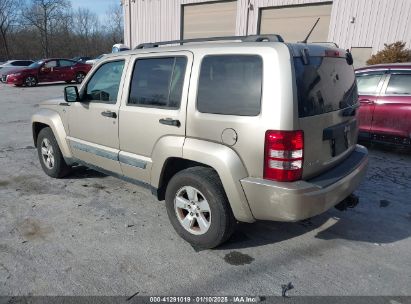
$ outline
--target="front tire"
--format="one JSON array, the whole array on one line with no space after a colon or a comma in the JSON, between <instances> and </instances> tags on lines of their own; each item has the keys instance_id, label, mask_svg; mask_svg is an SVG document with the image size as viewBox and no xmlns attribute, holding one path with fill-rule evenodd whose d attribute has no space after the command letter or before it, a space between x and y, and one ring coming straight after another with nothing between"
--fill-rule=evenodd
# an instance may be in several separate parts
<instances>
[{"instance_id":1,"label":"front tire","mask_svg":"<svg viewBox=\"0 0 411 304\"><path fill-rule=\"evenodd\" d=\"M27 87L34 87L36 86L38 82L36 77L34 76L29 76L25 78L24 83Z\"/></svg>"},{"instance_id":2,"label":"front tire","mask_svg":"<svg viewBox=\"0 0 411 304\"><path fill-rule=\"evenodd\" d=\"M208 249L216 247L226 241L231 236L234 231L236 222L226 196L225 192L218 175L213 169L202 167L193 167L181 171L172 177L166 189L166 206L169 219L177 233L185 240L194 246L199 248Z\"/></svg>"},{"instance_id":3,"label":"front tire","mask_svg":"<svg viewBox=\"0 0 411 304\"><path fill-rule=\"evenodd\" d=\"M65 176L69 173L70 169L66 163L63 157L60 149L52 131L50 127L46 127L41 130L38 135L37 142L37 147L38 155L42 168L45 173L51 177L56 178L61 178Z\"/></svg>"},{"instance_id":4,"label":"front tire","mask_svg":"<svg viewBox=\"0 0 411 304\"><path fill-rule=\"evenodd\" d=\"M83 81L86 75L86 74L82 72L78 72L75 77L75 81L77 84L81 84Z\"/></svg>"}]
</instances>

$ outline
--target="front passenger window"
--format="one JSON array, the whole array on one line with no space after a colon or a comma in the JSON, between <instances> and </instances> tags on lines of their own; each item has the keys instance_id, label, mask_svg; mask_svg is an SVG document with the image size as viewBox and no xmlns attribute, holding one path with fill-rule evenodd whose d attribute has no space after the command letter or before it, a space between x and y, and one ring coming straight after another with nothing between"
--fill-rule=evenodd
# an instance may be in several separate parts
<instances>
[{"instance_id":1,"label":"front passenger window","mask_svg":"<svg viewBox=\"0 0 411 304\"><path fill-rule=\"evenodd\" d=\"M52 68L57 67L57 61L55 60L51 60L53 61L49 61L45 63L44 67L47 68Z\"/></svg>"},{"instance_id":2,"label":"front passenger window","mask_svg":"<svg viewBox=\"0 0 411 304\"><path fill-rule=\"evenodd\" d=\"M107 103L112 104L116 104L122 74L124 66L124 60L120 61L115 61L106 63L99 67L97 71L93 75L89 81L87 85L85 95L85 99L90 101Z\"/></svg>"}]
</instances>

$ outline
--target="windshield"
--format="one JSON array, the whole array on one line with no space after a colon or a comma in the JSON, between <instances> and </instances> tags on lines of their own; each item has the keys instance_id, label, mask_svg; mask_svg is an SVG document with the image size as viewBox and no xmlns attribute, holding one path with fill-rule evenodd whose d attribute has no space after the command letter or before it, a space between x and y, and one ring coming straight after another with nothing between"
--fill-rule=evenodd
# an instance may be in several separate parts
<instances>
[{"instance_id":1,"label":"windshield","mask_svg":"<svg viewBox=\"0 0 411 304\"><path fill-rule=\"evenodd\" d=\"M37 68L41 66L41 65L45 62L41 60L36 62L35 62L28 66L28 68Z\"/></svg>"},{"instance_id":2,"label":"windshield","mask_svg":"<svg viewBox=\"0 0 411 304\"><path fill-rule=\"evenodd\" d=\"M297 89L298 91L299 117L305 117L318 115L355 106L358 102L358 95L354 72L352 66L348 65L345 58L323 57L309 57L309 64L304 64L302 58L300 57L294 59L294 63L296 78Z\"/></svg>"}]
</instances>

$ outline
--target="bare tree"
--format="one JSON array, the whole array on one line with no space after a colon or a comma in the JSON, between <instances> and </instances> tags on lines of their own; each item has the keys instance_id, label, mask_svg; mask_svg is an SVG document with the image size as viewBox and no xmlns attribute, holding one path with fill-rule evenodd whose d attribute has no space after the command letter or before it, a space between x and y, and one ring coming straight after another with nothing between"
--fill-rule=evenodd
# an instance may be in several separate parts
<instances>
[{"instance_id":1,"label":"bare tree","mask_svg":"<svg viewBox=\"0 0 411 304\"><path fill-rule=\"evenodd\" d=\"M71 0L0 0L0 57L6 57L16 59L40 59L46 57L61 57L68 58L76 56L95 56L105 53L110 52L112 45L123 41L123 19L121 6L113 5L101 21L92 10L86 9L71 10Z\"/></svg>"},{"instance_id":2,"label":"bare tree","mask_svg":"<svg viewBox=\"0 0 411 304\"><path fill-rule=\"evenodd\" d=\"M10 31L12 26L17 22L19 18L22 1L20 0L0 0L0 32L3 43L4 52L7 59L11 58L10 57L10 53L8 39L8 35Z\"/></svg>"},{"instance_id":3,"label":"bare tree","mask_svg":"<svg viewBox=\"0 0 411 304\"><path fill-rule=\"evenodd\" d=\"M111 37L113 43L118 43L123 42L124 37L123 36L124 25L123 20L123 11L121 6L119 5L113 5L106 11L106 15L107 23L106 30Z\"/></svg>"},{"instance_id":4,"label":"bare tree","mask_svg":"<svg viewBox=\"0 0 411 304\"><path fill-rule=\"evenodd\" d=\"M98 16L89 9L80 7L76 11L73 16L73 31L81 41L81 43L84 47L85 51L84 55L91 55L91 48L93 48L93 42L92 40L98 32L100 27Z\"/></svg>"},{"instance_id":5,"label":"bare tree","mask_svg":"<svg viewBox=\"0 0 411 304\"><path fill-rule=\"evenodd\" d=\"M38 31L40 35L43 51L44 57L49 57L50 53L50 37L52 30L62 19L66 17L65 11L68 11L71 6L71 2L67 0L30 0L28 6L23 13L23 17L27 20L29 24L35 27Z\"/></svg>"}]
</instances>

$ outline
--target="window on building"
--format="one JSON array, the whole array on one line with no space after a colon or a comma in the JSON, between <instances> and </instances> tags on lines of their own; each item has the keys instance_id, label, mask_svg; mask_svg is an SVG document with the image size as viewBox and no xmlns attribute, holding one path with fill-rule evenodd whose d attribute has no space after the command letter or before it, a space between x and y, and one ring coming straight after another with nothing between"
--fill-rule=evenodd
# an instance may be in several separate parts
<instances>
[{"instance_id":1,"label":"window on building","mask_svg":"<svg viewBox=\"0 0 411 304\"><path fill-rule=\"evenodd\" d=\"M137 60L134 67L128 103L130 105L167 108L174 109L178 109L181 103L182 91L187 62L186 57L170 57L168 58L150 58Z\"/></svg>"},{"instance_id":2,"label":"window on building","mask_svg":"<svg viewBox=\"0 0 411 304\"><path fill-rule=\"evenodd\" d=\"M374 95L378 93L377 90L379 84L383 76L383 73L379 73L377 74L357 75L357 80L358 90L359 94L366 95Z\"/></svg>"},{"instance_id":3,"label":"window on building","mask_svg":"<svg viewBox=\"0 0 411 304\"><path fill-rule=\"evenodd\" d=\"M260 113L262 88L262 61L261 57L252 55L214 55L205 57L202 62L198 88L197 107L200 112L207 113L230 115L255 116Z\"/></svg>"},{"instance_id":4,"label":"window on building","mask_svg":"<svg viewBox=\"0 0 411 304\"><path fill-rule=\"evenodd\" d=\"M386 92L386 94L391 95L411 95L411 74L395 74L391 75L389 83Z\"/></svg>"}]
</instances>

